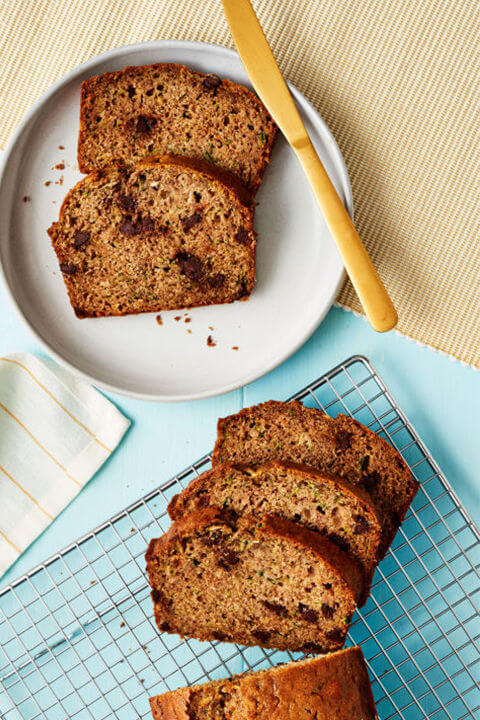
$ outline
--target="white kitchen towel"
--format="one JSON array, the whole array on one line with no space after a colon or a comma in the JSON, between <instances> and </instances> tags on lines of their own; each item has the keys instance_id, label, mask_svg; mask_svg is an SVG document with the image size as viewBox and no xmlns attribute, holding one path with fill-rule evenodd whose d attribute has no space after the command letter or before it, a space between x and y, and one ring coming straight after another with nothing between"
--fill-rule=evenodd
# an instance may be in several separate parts
<instances>
[{"instance_id":1,"label":"white kitchen towel","mask_svg":"<svg viewBox=\"0 0 480 720\"><path fill-rule=\"evenodd\" d=\"M67 505L96 472L119 444L130 423L111 402L88 384L52 362L27 353L16 353L0 358L0 576Z\"/></svg>"}]
</instances>

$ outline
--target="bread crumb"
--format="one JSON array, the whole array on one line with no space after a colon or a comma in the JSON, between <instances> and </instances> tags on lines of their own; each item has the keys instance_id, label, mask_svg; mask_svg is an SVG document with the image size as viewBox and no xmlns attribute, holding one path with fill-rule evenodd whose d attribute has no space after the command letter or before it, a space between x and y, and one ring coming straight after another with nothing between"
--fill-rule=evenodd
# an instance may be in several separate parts
<instances>
[{"instance_id":1,"label":"bread crumb","mask_svg":"<svg viewBox=\"0 0 480 720\"><path fill-rule=\"evenodd\" d=\"M209 330L213 331L215 329L211 326L209 326Z\"/></svg>"},{"instance_id":2,"label":"bread crumb","mask_svg":"<svg viewBox=\"0 0 480 720\"><path fill-rule=\"evenodd\" d=\"M48 187L50 184L51 186L51 182L53 181L47 181L43 184Z\"/></svg>"},{"instance_id":3,"label":"bread crumb","mask_svg":"<svg viewBox=\"0 0 480 720\"><path fill-rule=\"evenodd\" d=\"M23 196L23 199L22 199L24 203L30 202L31 200L30 196Z\"/></svg>"},{"instance_id":4,"label":"bread crumb","mask_svg":"<svg viewBox=\"0 0 480 720\"><path fill-rule=\"evenodd\" d=\"M192 334L192 332L189 328L187 331L188 334Z\"/></svg>"},{"instance_id":5,"label":"bread crumb","mask_svg":"<svg viewBox=\"0 0 480 720\"><path fill-rule=\"evenodd\" d=\"M58 145L58 149L60 150L64 150L66 148L62 145Z\"/></svg>"},{"instance_id":6,"label":"bread crumb","mask_svg":"<svg viewBox=\"0 0 480 720\"><path fill-rule=\"evenodd\" d=\"M120 624L121 629L122 628L125 627L125 623L123 620Z\"/></svg>"},{"instance_id":7,"label":"bread crumb","mask_svg":"<svg viewBox=\"0 0 480 720\"><path fill-rule=\"evenodd\" d=\"M156 321L159 326L163 325L163 322L160 314L156 316Z\"/></svg>"},{"instance_id":8,"label":"bread crumb","mask_svg":"<svg viewBox=\"0 0 480 720\"><path fill-rule=\"evenodd\" d=\"M175 316L174 318L175 322L176 320L177 322L181 320L181 316Z\"/></svg>"},{"instance_id":9,"label":"bread crumb","mask_svg":"<svg viewBox=\"0 0 480 720\"><path fill-rule=\"evenodd\" d=\"M185 323L189 323L191 322L191 318L190 317L186 317L184 320Z\"/></svg>"},{"instance_id":10,"label":"bread crumb","mask_svg":"<svg viewBox=\"0 0 480 720\"><path fill-rule=\"evenodd\" d=\"M52 169L60 170L64 170L65 169L65 165L64 161L53 166Z\"/></svg>"},{"instance_id":11,"label":"bread crumb","mask_svg":"<svg viewBox=\"0 0 480 720\"><path fill-rule=\"evenodd\" d=\"M213 339L211 335L210 334L207 338L207 339L206 343L208 347L214 347L216 346L216 342Z\"/></svg>"},{"instance_id":12,"label":"bread crumb","mask_svg":"<svg viewBox=\"0 0 480 720\"><path fill-rule=\"evenodd\" d=\"M55 184L62 185L63 185L63 174L56 182L55 180Z\"/></svg>"},{"instance_id":13,"label":"bread crumb","mask_svg":"<svg viewBox=\"0 0 480 720\"><path fill-rule=\"evenodd\" d=\"M232 346L232 350L238 351L239 349L239 347L237 346Z\"/></svg>"}]
</instances>

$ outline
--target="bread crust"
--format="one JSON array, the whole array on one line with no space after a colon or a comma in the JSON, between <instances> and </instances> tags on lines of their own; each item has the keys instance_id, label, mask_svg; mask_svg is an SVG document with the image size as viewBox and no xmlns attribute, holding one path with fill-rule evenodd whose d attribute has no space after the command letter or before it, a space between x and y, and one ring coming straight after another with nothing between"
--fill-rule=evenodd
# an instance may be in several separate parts
<instances>
[{"instance_id":1,"label":"bread crust","mask_svg":"<svg viewBox=\"0 0 480 720\"><path fill-rule=\"evenodd\" d=\"M89 115L93 108L94 99L102 93L105 83L116 84L130 73L142 73L161 71L168 71L184 75L188 82L204 82L209 77L215 77L203 73L197 72L182 64L170 63L158 63L150 65L134 66L128 66L120 71L109 72L89 78L83 81L81 87L80 112L80 126L78 139L77 154L78 164L81 172L88 173L96 169L100 164L88 158L87 148L90 136L89 127ZM251 181L246 184L252 196L256 193L266 168L270 161L271 152L277 133L277 127L256 94L247 88L226 78L219 78L223 90L263 115L268 128L267 138L261 155L251 168L252 174ZM119 158L110 158L114 160Z\"/></svg>"},{"instance_id":2,"label":"bread crust","mask_svg":"<svg viewBox=\"0 0 480 720\"><path fill-rule=\"evenodd\" d=\"M191 696L192 696L192 688L186 687L150 698L149 701L154 720L191 720L191 715L188 710Z\"/></svg>"}]
</instances>

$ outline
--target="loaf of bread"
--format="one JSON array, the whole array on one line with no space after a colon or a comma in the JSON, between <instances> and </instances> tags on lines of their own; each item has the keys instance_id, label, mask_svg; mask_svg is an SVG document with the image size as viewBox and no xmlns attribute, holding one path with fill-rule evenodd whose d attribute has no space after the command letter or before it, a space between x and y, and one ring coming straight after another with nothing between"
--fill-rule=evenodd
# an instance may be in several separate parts
<instances>
[{"instance_id":1,"label":"loaf of bread","mask_svg":"<svg viewBox=\"0 0 480 720\"><path fill-rule=\"evenodd\" d=\"M343 477L369 494L382 519L382 539L379 551L379 559L385 554L415 495L418 485L400 454L389 444L373 432L348 416L340 415L334 420L319 410L308 408L297 402L270 402L244 409L237 414L219 420L217 437L212 460L214 465L227 462L238 464L261 464L273 459L304 464Z\"/></svg>"},{"instance_id":2,"label":"loaf of bread","mask_svg":"<svg viewBox=\"0 0 480 720\"><path fill-rule=\"evenodd\" d=\"M264 465L254 466L238 466L227 463L218 465L191 482L183 492L172 499L168 508L171 519L176 520L190 512L208 506L229 510L237 515L248 514L254 515L263 514L278 516L303 525L309 529L324 534L333 542L358 560L364 569L366 592L369 587L376 563L381 534L381 525L376 511L368 494L343 479L320 472L306 466L271 461Z\"/></svg>"},{"instance_id":3,"label":"loaf of bread","mask_svg":"<svg viewBox=\"0 0 480 720\"><path fill-rule=\"evenodd\" d=\"M324 656L290 663L267 669L168 692L149 699L154 720L376 720L377 716L368 674L362 651L359 647L353 647Z\"/></svg>"},{"instance_id":4,"label":"loaf of bread","mask_svg":"<svg viewBox=\"0 0 480 720\"><path fill-rule=\"evenodd\" d=\"M253 229L253 212L248 191L231 175L204 162L165 156L145 159L129 170L115 167L95 172L83 179L69 192L62 205L59 219L49 230L72 305L78 317L94 317L165 310L246 300L253 289L255 274L255 239Z\"/></svg>"},{"instance_id":5,"label":"loaf of bread","mask_svg":"<svg viewBox=\"0 0 480 720\"><path fill-rule=\"evenodd\" d=\"M246 515L236 519L214 508L206 508L187 515L173 525L163 537L151 541L146 556L156 622L160 630L203 640L221 640L250 645L319 653L339 649L343 646L353 612L363 587L363 575L360 565L326 538L295 523L269 516L255 517Z\"/></svg>"},{"instance_id":6,"label":"loaf of bread","mask_svg":"<svg viewBox=\"0 0 480 720\"><path fill-rule=\"evenodd\" d=\"M156 64L144 66L128 67L122 71L106 73L86 80L82 83L78 163L81 171L87 173L116 162L134 163L146 155L161 154L178 155L201 159L228 170L237 177L254 193L258 187L269 159L276 132L276 126L259 98L245 87L213 75L205 75L178 64Z\"/></svg>"}]
</instances>

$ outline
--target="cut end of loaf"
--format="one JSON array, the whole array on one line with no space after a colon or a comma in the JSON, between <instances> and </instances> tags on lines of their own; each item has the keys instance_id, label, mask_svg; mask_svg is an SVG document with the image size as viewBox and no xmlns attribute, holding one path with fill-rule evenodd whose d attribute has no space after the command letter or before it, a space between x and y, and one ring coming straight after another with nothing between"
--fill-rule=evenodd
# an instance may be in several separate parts
<instances>
[{"instance_id":1,"label":"cut end of loaf","mask_svg":"<svg viewBox=\"0 0 480 720\"><path fill-rule=\"evenodd\" d=\"M212 720L222 718L242 720L247 716L253 720L286 720L292 718L303 720L334 718L341 720L375 720L377 716L366 665L361 649L353 647L316 658L287 663L279 666L168 692L149 699L154 720L170 720L177 717L186 720Z\"/></svg>"}]
</instances>

